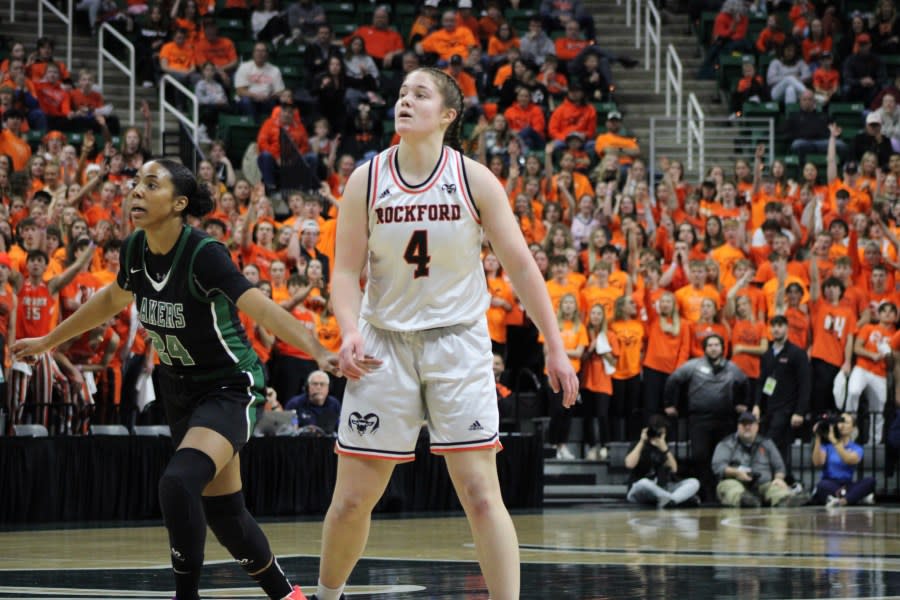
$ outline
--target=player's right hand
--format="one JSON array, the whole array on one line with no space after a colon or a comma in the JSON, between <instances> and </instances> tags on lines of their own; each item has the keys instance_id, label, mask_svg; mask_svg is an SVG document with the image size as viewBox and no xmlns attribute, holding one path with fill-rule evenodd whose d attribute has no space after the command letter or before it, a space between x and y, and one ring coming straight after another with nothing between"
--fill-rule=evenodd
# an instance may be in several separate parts
<instances>
[{"instance_id":1,"label":"player's right hand","mask_svg":"<svg viewBox=\"0 0 900 600\"><path fill-rule=\"evenodd\" d=\"M50 350L51 346L46 342L46 336L43 337L19 339L12 345L11 350L14 359L21 361L28 362L30 357L31 358Z\"/></svg>"},{"instance_id":2,"label":"player's right hand","mask_svg":"<svg viewBox=\"0 0 900 600\"><path fill-rule=\"evenodd\" d=\"M382 361L374 357L366 355L364 351L364 342L360 333L356 331L344 334L341 348L339 354L339 365L341 372L346 378L354 380L359 379L373 370L378 368L382 365Z\"/></svg>"}]
</instances>

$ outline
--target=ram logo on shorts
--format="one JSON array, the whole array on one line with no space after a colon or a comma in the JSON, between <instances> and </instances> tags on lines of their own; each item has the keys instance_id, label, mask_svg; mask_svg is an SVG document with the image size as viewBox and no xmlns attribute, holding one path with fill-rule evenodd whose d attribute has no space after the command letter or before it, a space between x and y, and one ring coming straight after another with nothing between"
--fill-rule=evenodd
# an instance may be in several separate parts
<instances>
[{"instance_id":1,"label":"ram logo on shorts","mask_svg":"<svg viewBox=\"0 0 900 600\"><path fill-rule=\"evenodd\" d=\"M355 411L349 415L348 423L351 429L356 431L361 436L367 433L373 433L379 428L380 420L378 416L374 413L370 413L364 416Z\"/></svg>"}]
</instances>

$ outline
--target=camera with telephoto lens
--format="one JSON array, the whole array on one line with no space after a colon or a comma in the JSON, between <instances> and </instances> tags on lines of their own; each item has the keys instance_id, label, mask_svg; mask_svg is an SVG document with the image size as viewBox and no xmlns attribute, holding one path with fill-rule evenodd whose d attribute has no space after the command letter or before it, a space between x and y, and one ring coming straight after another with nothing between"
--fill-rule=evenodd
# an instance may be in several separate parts
<instances>
[{"instance_id":1,"label":"camera with telephoto lens","mask_svg":"<svg viewBox=\"0 0 900 600\"><path fill-rule=\"evenodd\" d=\"M648 427L647 430L647 438L650 439L656 438L661 436L663 432L652 427Z\"/></svg>"},{"instance_id":2,"label":"camera with telephoto lens","mask_svg":"<svg viewBox=\"0 0 900 600\"><path fill-rule=\"evenodd\" d=\"M829 432L833 432L835 438L840 437L836 426L843 420L839 414L829 413L823 413L816 422L813 429L815 433L823 443L829 443Z\"/></svg>"}]
</instances>

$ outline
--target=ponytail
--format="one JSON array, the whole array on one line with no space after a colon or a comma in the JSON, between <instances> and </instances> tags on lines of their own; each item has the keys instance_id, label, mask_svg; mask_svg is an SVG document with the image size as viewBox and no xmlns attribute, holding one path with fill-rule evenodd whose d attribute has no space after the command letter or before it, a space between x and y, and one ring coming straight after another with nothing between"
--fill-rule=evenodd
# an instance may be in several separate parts
<instances>
[{"instance_id":1,"label":"ponytail","mask_svg":"<svg viewBox=\"0 0 900 600\"><path fill-rule=\"evenodd\" d=\"M214 203L210 190L205 184L200 184L192 172L187 167L180 163L169 159L159 159L154 161L167 170L172 178L175 196L185 196L189 202L182 212L182 216L188 216L201 217L212 211Z\"/></svg>"}]
</instances>

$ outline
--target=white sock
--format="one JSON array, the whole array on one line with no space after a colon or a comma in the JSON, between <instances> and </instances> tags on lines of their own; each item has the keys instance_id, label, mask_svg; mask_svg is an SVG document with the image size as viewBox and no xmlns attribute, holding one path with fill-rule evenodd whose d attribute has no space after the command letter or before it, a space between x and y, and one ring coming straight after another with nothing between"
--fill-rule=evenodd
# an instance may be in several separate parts
<instances>
[{"instance_id":1,"label":"white sock","mask_svg":"<svg viewBox=\"0 0 900 600\"><path fill-rule=\"evenodd\" d=\"M328 588L319 580L317 585L316 596L317 600L339 600L344 590L344 584L337 588Z\"/></svg>"}]
</instances>

